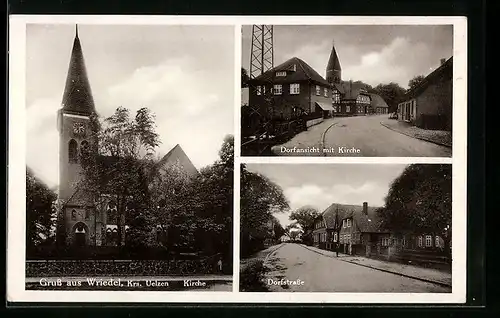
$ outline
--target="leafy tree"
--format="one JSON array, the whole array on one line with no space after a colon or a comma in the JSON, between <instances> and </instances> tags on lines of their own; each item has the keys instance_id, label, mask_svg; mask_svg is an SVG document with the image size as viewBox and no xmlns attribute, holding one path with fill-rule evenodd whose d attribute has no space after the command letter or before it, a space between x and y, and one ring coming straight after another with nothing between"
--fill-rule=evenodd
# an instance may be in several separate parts
<instances>
[{"instance_id":1,"label":"leafy tree","mask_svg":"<svg viewBox=\"0 0 500 318\"><path fill-rule=\"evenodd\" d=\"M240 202L240 223L241 247L242 255L246 255L262 247L262 244L268 234L268 224L274 213L280 213L289 209L289 205L288 201L284 195L282 188L264 176L260 174L248 171L245 165L241 165Z\"/></svg>"},{"instance_id":2,"label":"leafy tree","mask_svg":"<svg viewBox=\"0 0 500 318\"><path fill-rule=\"evenodd\" d=\"M373 87L370 85L358 80L359 81L354 81L353 84L360 85L368 92L370 93L374 91Z\"/></svg>"},{"instance_id":3,"label":"leafy tree","mask_svg":"<svg viewBox=\"0 0 500 318\"><path fill-rule=\"evenodd\" d=\"M319 211L315 208L311 206L303 206L292 212L289 218L291 220L296 221L304 232L308 232L309 230L313 229L314 224L314 220L320 215Z\"/></svg>"},{"instance_id":4,"label":"leafy tree","mask_svg":"<svg viewBox=\"0 0 500 318\"><path fill-rule=\"evenodd\" d=\"M242 67L241 68L241 88L245 88L248 87L248 82L250 79L250 78L246 69Z\"/></svg>"},{"instance_id":5,"label":"leafy tree","mask_svg":"<svg viewBox=\"0 0 500 318\"><path fill-rule=\"evenodd\" d=\"M414 77L408 82L409 90L410 90L414 88L420 84L425 78L425 76L421 75L419 75Z\"/></svg>"},{"instance_id":6,"label":"leafy tree","mask_svg":"<svg viewBox=\"0 0 500 318\"><path fill-rule=\"evenodd\" d=\"M96 115L91 117L91 128L90 143L86 152L82 150L81 159L83 171L83 180L78 186L89 198L95 202L98 210L102 210L107 202L105 195L109 195L116 202L118 214L117 222L118 228L119 245L123 245L124 239L125 219L133 219L143 214L148 207L148 184L151 171L154 167L153 157L155 149L160 143L158 135L155 131L154 115L146 108L141 108L136 112L135 117L131 118L129 110L123 107L118 107L113 115L106 118L101 122ZM138 222L130 226L130 233L137 234L139 230L145 233L152 231L149 226L139 229L138 225L145 226L152 222ZM128 208L130 204L134 205L133 209ZM139 239L139 242L147 243Z\"/></svg>"},{"instance_id":7,"label":"leafy tree","mask_svg":"<svg viewBox=\"0 0 500 318\"><path fill-rule=\"evenodd\" d=\"M381 218L382 226L397 233L409 233L418 235L427 234L440 235L445 240L445 250L449 251L449 242L451 238L452 202L451 186L452 184L452 170L451 165L441 164L415 164L407 167L400 176L393 181L388 194L385 200L385 206L377 211Z\"/></svg>"},{"instance_id":8,"label":"leafy tree","mask_svg":"<svg viewBox=\"0 0 500 318\"><path fill-rule=\"evenodd\" d=\"M26 170L26 240L28 252L32 251L37 246L53 238L53 231L56 222L55 207L54 203L56 202L57 195L42 182L34 176L33 172L28 167Z\"/></svg>"},{"instance_id":9,"label":"leafy tree","mask_svg":"<svg viewBox=\"0 0 500 318\"><path fill-rule=\"evenodd\" d=\"M400 86L396 83L392 82L388 84L379 84L374 88L374 92L379 95L385 100L389 107L389 112L393 112L397 111L397 105L402 101L403 101L406 90Z\"/></svg>"},{"instance_id":10,"label":"leafy tree","mask_svg":"<svg viewBox=\"0 0 500 318\"><path fill-rule=\"evenodd\" d=\"M273 239L277 241L284 235L286 235L286 231L280 223L278 219L277 218L273 216L273 220L274 218L275 222L273 222L274 229L273 230L275 231L273 231L275 235L274 235Z\"/></svg>"}]
</instances>

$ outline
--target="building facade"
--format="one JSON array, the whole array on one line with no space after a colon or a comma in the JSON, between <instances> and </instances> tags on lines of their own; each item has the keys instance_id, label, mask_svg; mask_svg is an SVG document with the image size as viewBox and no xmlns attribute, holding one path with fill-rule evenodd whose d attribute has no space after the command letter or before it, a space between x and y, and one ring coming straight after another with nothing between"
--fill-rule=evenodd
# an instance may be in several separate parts
<instances>
[{"instance_id":1,"label":"building facade","mask_svg":"<svg viewBox=\"0 0 500 318\"><path fill-rule=\"evenodd\" d=\"M128 228L124 213L118 214L117 202L113 196L104 194L102 198L97 199L79 187L82 181L81 154L87 151L97 151L95 146L96 140L91 139L90 124L91 116L97 114L85 65L82 48L78 34L78 30L76 30L62 102L62 106L58 113L57 123L59 135L59 187L58 198L60 203L58 218L58 238L63 239L66 244L81 246L124 245L125 235L119 237L118 233L126 233ZM170 165L178 165L190 176L195 176L198 172L180 146L176 145L159 163L158 168ZM114 159L108 156L98 156L98 164L109 165Z\"/></svg>"},{"instance_id":2,"label":"building facade","mask_svg":"<svg viewBox=\"0 0 500 318\"><path fill-rule=\"evenodd\" d=\"M267 119L289 120L303 116L322 118L328 116L332 110L331 103L331 89L329 83L305 62L297 57L294 57L276 67L249 81L250 90L249 93L249 106Z\"/></svg>"},{"instance_id":3,"label":"building facade","mask_svg":"<svg viewBox=\"0 0 500 318\"><path fill-rule=\"evenodd\" d=\"M453 87L452 83L453 77L453 56L447 60L443 58L439 67L427 76L417 85L405 94L404 101L398 104L398 119L404 121L411 123L421 128L430 129L451 130L452 126L452 103Z\"/></svg>"},{"instance_id":4,"label":"building facade","mask_svg":"<svg viewBox=\"0 0 500 318\"><path fill-rule=\"evenodd\" d=\"M445 249L445 242L442 236L429 233L425 233L418 235L410 233L406 234L397 234L383 228L380 219L377 214L377 208L368 206L367 201L361 205L331 204L314 222L313 230L310 234L312 238L312 245L318 248L333 251L337 250L341 253L390 260L398 260L428 263L447 264L450 258Z\"/></svg>"}]
</instances>

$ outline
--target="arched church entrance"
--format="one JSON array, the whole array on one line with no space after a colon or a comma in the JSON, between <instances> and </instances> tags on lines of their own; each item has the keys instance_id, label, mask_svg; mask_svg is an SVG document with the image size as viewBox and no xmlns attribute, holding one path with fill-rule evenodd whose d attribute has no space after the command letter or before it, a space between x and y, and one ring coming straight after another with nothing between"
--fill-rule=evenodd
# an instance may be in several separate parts
<instances>
[{"instance_id":1,"label":"arched church entrance","mask_svg":"<svg viewBox=\"0 0 500 318\"><path fill-rule=\"evenodd\" d=\"M73 244L78 247L83 247L87 245L89 230L87 226L82 222L79 222L74 225L73 230Z\"/></svg>"}]
</instances>

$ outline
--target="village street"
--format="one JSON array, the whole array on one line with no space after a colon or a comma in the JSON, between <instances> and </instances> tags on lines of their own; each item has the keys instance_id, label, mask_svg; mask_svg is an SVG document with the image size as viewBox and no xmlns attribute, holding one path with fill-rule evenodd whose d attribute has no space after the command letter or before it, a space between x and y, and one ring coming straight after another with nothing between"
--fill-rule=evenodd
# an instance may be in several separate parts
<instances>
[{"instance_id":1,"label":"village street","mask_svg":"<svg viewBox=\"0 0 500 318\"><path fill-rule=\"evenodd\" d=\"M340 117L328 119L304 132L297 135L285 144L273 147L273 152L278 155L299 156L304 155L303 153L291 152L285 152L281 150L282 146L291 149L295 147L299 148L314 147L320 148L319 153L307 155L326 156L365 156L374 157L379 156L406 157L410 156L425 157L451 157L451 148L449 148L425 141L410 137L389 129L379 123L388 119L389 114L379 115L347 117ZM349 152L339 153L339 147L345 147L345 149L356 149L355 153ZM324 152L323 149L332 149L334 152Z\"/></svg>"},{"instance_id":2,"label":"village street","mask_svg":"<svg viewBox=\"0 0 500 318\"><path fill-rule=\"evenodd\" d=\"M302 245L290 243L285 243L266 259L266 266L272 269L266 273L265 282L266 286L270 291L281 292L287 291L302 292L408 292L431 292L440 293L451 292L451 288L446 287L366 267L342 261L342 253L338 258L330 257L320 254ZM293 282L299 282L299 284L280 285L275 283L286 280Z\"/></svg>"}]
</instances>

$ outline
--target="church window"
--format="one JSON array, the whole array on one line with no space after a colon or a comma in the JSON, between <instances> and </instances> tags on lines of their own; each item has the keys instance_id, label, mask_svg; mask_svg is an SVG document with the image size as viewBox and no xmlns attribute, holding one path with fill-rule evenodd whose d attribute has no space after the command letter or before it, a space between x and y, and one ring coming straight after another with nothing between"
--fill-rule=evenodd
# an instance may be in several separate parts
<instances>
[{"instance_id":1,"label":"church window","mask_svg":"<svg viewBox=\"0 0 500 318\"><path fill-rule=\"evenodd\" d=\"M78 147L77 142L73 139L69 140L68 151L69 162L72 163L76 163L77 161L77 156L78 152L77 147Z\"/></svg>"},{"instance_id":2,"label":"church window","mask_svg":"<svg viewBox=\"0 0 500 318\"><path fill-rule=\"evenodd\" d=\"M71 218L72 220L76 220L77 215L76 210L73 209L71 212Z\"/></svg>"}]
</instances>

